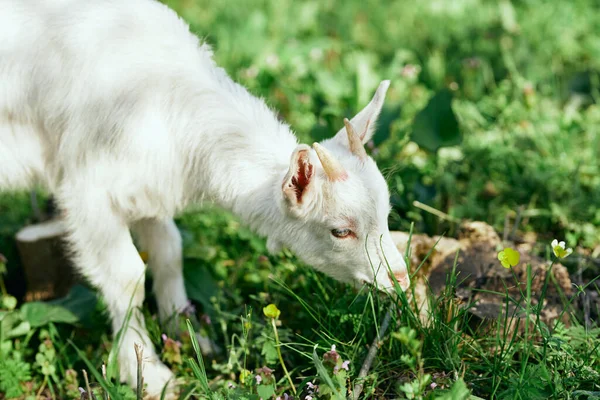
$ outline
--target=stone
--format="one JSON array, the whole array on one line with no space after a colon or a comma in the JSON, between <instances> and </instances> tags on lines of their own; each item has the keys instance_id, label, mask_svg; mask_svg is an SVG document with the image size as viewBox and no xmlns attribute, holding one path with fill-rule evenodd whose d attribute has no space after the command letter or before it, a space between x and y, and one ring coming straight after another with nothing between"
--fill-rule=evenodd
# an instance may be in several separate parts
<instances>
[{"instance_id":1,"label":"stone","mask_svg":"<svg viewBox=\"0 0 600 400\"><path fill-rule=\"evenodd\" d=\"M457 239L423 235L413 235L410 244L410 266L411 274L417 273L413 278L415 304L422 322L426 323L429 319L428 315L429 311L428 294L440 295L445 289L448 277L452 271L456 258L456 289L454 296L472 317L472 324L478 329L490 329L492 323L505 321L506 311L513 328L518 327L520 331L524 326L527 285L527 266L530 265L531 287L531 305L537 308L551 263L543 258L531 253L531 246L527 244L503 243L491 225L478 221L471 221L461 224ZM573 294L572 284L567 270L561 263L554 263L544 298L540 318L547 325L560 317L561 321L568 325L568 313L564 312L562 299ZM510 247L520 252L520 263L511 269L504 268L496 256L504 247ZM391 232L394 241L400 250L405 253L409 236L406 232ZM507 304L507 293L513 301Z\"/></svg>"}]
</instances>

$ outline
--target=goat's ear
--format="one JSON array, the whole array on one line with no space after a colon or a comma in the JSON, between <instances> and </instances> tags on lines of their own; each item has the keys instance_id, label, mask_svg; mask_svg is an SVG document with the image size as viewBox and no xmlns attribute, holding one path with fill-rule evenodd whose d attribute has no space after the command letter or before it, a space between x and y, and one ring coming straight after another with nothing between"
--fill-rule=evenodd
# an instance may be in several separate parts
<instances>
[{"instance_id":1,"label":"goat's ear","mask_svg":"<svg viewBox=\"0 0 600 400\"><path fill-rule=\"evenodd\" d=\"M284 180L282 188L285 200L288 207L296 216L302 216L309 208L316 195L315 182L316 178L314 165L310 161L310 154L311 150L309 146L302 144L295 149L292 155L288 172Z\"/></svg>"},{"instance_id":2,"label":"goat's ear","mask_svg":"<svg viewBox=\"0 0 600 400\"><path fill-rule=\"evenodd\" d=\"M386 93L390 84L390 80L384 80L379 85L370 103L351 119L350 123L362 143L363 144L367 143L372 137L375 131L376 122L383 106ZM336 133L335 139L347 147L351 147L348 139L348 135L346 131L346 126Z\"/></svg>"}]
</instances>

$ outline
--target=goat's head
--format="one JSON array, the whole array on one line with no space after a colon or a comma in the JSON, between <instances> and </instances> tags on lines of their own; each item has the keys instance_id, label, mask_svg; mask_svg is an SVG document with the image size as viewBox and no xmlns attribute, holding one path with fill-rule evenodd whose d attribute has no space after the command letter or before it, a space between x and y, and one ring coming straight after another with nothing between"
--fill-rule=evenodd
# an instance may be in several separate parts
<instances>
[{"instance_id":1,"label":"goat's head","mask_svg":"<svg viewBox=\"0 0 600 400\"><path fill-rule=\"evenodd\" d=\"M379 86L371 102L350 121L344 120L344 127L332 138L312 146L298 145L291 158L290 167L282 186L285 209L290 220L284 236L271 241L271 245L277 245L277 240L288 246L302 259L317 269L341 281L359 284L365 282L375 284L382 290L392 291L396 280L405 291L409 285L409 279L404 259L392 241L388 226L388 216L390 209L388 188L385 180L372 158L367 155L364 145L373 136L375 123L382 108L389 81L383 81Z\"/></svg>"}]
</instances>

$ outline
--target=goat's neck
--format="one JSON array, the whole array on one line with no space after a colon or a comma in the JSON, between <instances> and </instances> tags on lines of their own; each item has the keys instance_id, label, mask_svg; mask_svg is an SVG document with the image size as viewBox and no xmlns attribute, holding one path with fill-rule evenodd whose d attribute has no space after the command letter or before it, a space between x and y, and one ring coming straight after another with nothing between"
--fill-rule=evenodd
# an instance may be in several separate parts
<instances>
[{"instance_id":1,"label":"goat's neck","mask_svg":"<svg viewBox=\"0 0 600 400\"><path fill-rule=\"evenodd\" d=\"M201 140L194 152L190 178L196 187L192 196L206 198L231 211L252 227L258 233L265 236L277 236L285 224L286 217L282 205L283 198L281 186L288 169L292 154L298 141L288 127L278 121L275 114L265 106L263 102L244 91L228 97L220 104L216 104L214 112L206 112L206 120L202 123L208 128L198 136Z\"/></svg>"}]
</instances>

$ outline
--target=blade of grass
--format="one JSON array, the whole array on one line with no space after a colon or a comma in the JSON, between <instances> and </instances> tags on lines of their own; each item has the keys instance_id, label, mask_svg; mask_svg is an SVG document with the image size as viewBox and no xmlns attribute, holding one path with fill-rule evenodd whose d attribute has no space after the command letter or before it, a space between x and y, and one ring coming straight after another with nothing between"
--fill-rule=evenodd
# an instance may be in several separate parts
<instances>
[{"instance_id":1,"label":"blade of grass","mask_svg":"<svg viewBox=\"0 0 600 400\"><path fill-rule=\"evenodd\" d=\"M338 393L338 387L334 383L317 354L316 350L318 346L316 344L313 349L313 361L317 370L318 374L323 381L329 386L334 393Z\"/></svg>"},{"instance_id":2,"label":"blade of grass","mask_svg":"<svg viewBox=\"0 0 600 400\"><path fill-rule=\"evenodd\" d=\"M211 390L209 385L203 360L199 345L197 341L196 334L190 320L186 319L187 328L191 339L192 346L196 355L197 362L193 359L188 359L188 363L189 363L196 378L199 382L201 387L205 394L210 395L212 391Z\"/></svg>"},{"instance_id":3,"label":"blade of grass","mask_svg":"<svg viewBox=\"0 0 600 400\"><path fill-rule=\"evenodd\" d=\"M104 379L102 375L94 368L96 368L81 350L69 339L67 339L69 343L74 348L78 355L80 359L84 362L91 373L96 380L100 385L110 396L114 400L121 400L122 398L116 390L113 385L109 383L109 381Z\"/></svg>"}]
</instances>

